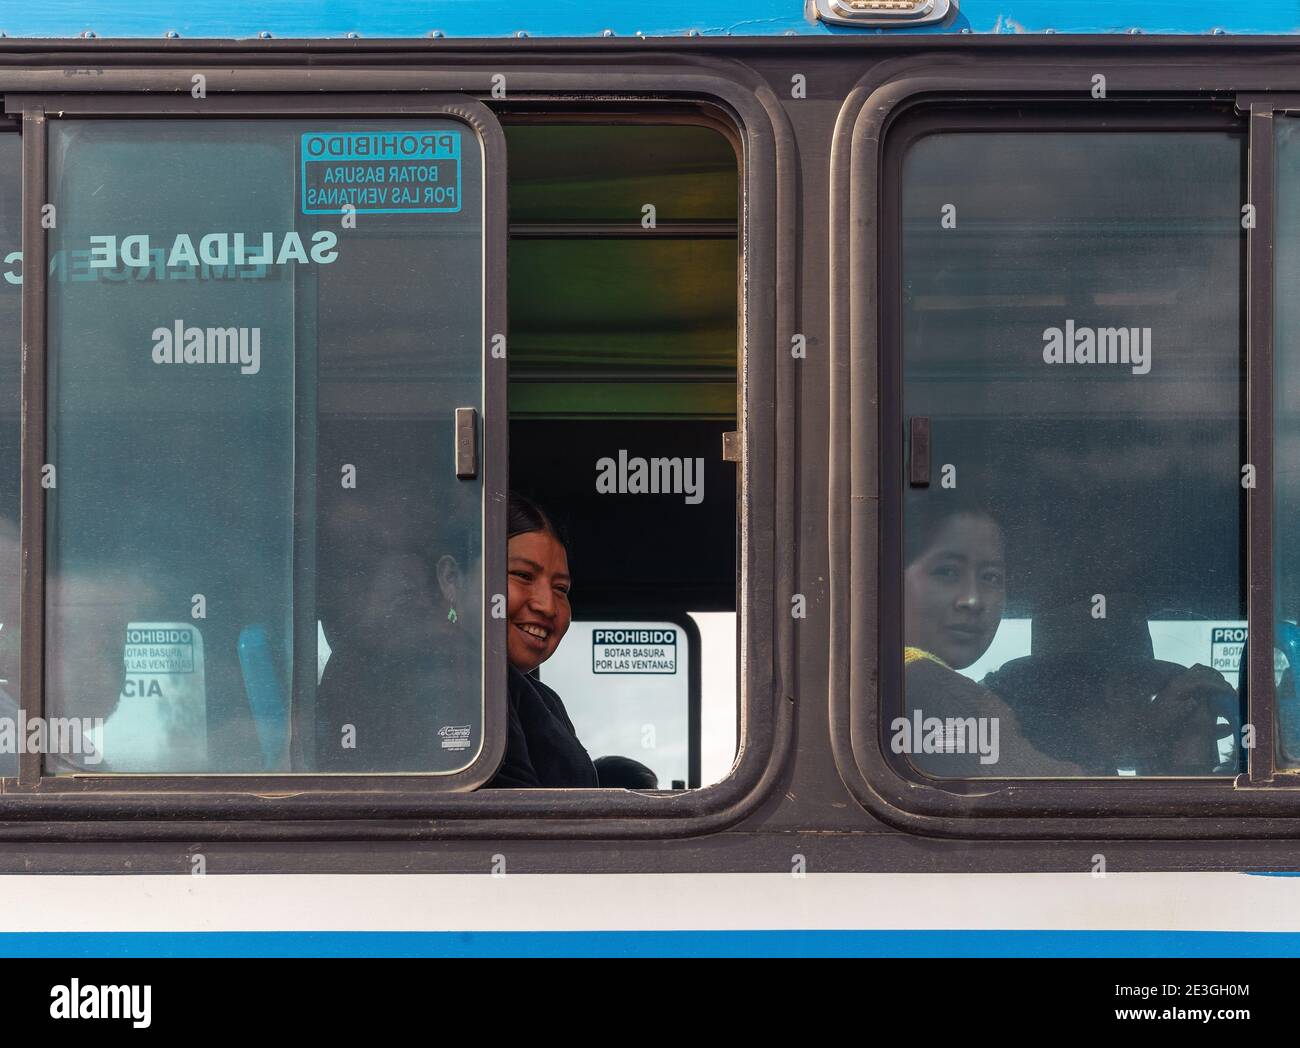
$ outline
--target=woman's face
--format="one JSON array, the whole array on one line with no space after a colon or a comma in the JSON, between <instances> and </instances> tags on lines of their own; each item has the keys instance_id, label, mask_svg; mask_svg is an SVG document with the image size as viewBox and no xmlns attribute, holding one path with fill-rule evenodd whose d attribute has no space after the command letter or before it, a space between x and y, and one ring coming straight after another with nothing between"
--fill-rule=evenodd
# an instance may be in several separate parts
<instances>
[{"instance_id":1,"label":"woman's face","mask_svg":"<svg viewBox=\"0 0 1300 1048\"><path fill-rule=\"evenodd\" d=\"M1001 620L1005 599L1005 566L1001 530L988 518L962 514L949 519L922 556L906 567L904 574L905 644L931 652L956 670L972 665L989 648Z\"/></svg>"},{"instance_id":2,"label":"woman's face","mask_svg":"<svg viewBox=\"0 0 1300 1048\"><path fill-rule=\"evenodd\" d=\"M550 532L534 531L520 534L508 539L507 653L511 665L524 672L534 669L553 654L570 625L571 613L568 595L570 584L566 550Z\"/></svg>"}]
</instances>

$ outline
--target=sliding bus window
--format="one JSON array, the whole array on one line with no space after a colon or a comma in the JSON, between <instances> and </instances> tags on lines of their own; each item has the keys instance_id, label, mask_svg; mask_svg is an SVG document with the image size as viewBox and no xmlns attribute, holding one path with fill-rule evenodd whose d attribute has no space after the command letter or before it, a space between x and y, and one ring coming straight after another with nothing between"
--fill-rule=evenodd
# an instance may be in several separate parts
<instances>
[{"instance_id":1,"label":"sliding bus window","mask_svg":"<svg viewBox=\"0 0 1300 1048\"><path fill-rule=\"evenodd\" d=\"M440 116L400 120L50 120L49 186L59 221L49 230L46 712L79 722L84 751L47 756L46 773L458 772L473 763L484 741L483 473L462 468L456 438L484 409L484 157L478 134L467 124Z\"/></svg>"},{"instance_id":2,"label":"sliding bus window","mask_svg":"<svg viewBox=\"0 0 1300 1048\"><path fill-rule=\"evenodd\" d=\"M1295 527L1300 517L1300 476L1293 464L1300 460L1300 302L1292 291L1300 277L1300 139L1300 121L1295 116L1278 115L1274 145L1274 354L1273 547L1274 569L1274 683L1276 691L1275 750L1279 767L1300 768L1300 626L1300 546Z\"/></svg>"},{"instance_id":3,"label":"sliding bus window","mask_svg":"<svg viewBox=\"0 0 1300 1048\"><path fill-rule=\"evenodd\" d=\"M10 128L0 127L0 720L16 726L19 719L19 581L21 569L20 525L21 345L21 137ZM18 775L18 746L0 747L0 776L7 777Z\"/></svg>"},{"instance_id":4,"label":"sliding bus window","mask_svg":"<svg viewBox=\"0 0 1300 1048\"><path fill-rule=\"evenodd\" d=\"M886 616L886 659L894 659L904 698L882 718L884 748L935 778L1232 775L1242 767L1238 682L1245 616L1243 520L1243 137L1233 129L1176 130L1148 124L1115 130L1084 126L1019 130L955 125L913 138L904 157L900 184L902 393L901 533L897 542L902 614Z\"/></svg>"}]
</instances>

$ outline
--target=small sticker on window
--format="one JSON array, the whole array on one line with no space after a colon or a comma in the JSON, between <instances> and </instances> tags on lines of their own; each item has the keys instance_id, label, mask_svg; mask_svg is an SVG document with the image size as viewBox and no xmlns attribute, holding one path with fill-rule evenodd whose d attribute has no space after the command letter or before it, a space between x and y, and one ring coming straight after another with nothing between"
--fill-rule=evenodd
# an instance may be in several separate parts
<instances>
[{"instance_id":1,"label":"small sticker on window","mask_svg":"<svg viewBox=\"0 0 1300 1048\"><path fill-rule=\"evenodd\" d=\"M438 735L441 740L441 748L448 750L457 750L468 749L471 743L471 725L465 725L454 726L449 725L439 728Z\"/></svg>"},{"instance_id":2,"label":"small sticker on window","mask_svg":"<svg viewBox=\"0 0 1300 1048\"><path fill-rule=\"evenodd\" d=\"M347 206L359 213L455 213L461 210L461 132L453 130L392 132L307 132L301 138L302 177L301 204L302 214L343 214Z\"/></svg>"},{"instance_id":3,"label":"small sticker on window","mask_svg":"<svg viewBox=\"0 0 1300 1048\"><path fill-rule=\"evenodd\" d=\"M203 636L194 624L183 622L131 622L127 624L123 654L124 678L116 707L103 725L100 747L108 768L115 772L195 772L208 771L207 716Z\"/></svg>"}]
</instances>

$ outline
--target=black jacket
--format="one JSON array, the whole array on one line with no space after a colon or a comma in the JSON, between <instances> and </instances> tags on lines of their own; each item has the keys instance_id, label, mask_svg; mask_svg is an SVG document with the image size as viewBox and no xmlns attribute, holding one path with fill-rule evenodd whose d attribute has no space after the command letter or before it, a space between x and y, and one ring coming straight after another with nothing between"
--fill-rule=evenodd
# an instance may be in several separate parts
<instances>
[{"instance_id":1,"label":"black jacket","mask_svg":"<svg viewBox=\"0 0 1300 1048\"><path fill-rule=\"evenodd\" d=\"M392 656L345 649L335 651L327 665L316 696L317 766L321 772L447 772L463 767L481 734L480 683L477 663L458 652L432 649L415 657ZM444 728L462 729L467 736L463 747L448 743Z\"/></svg>"},{"instance_id":2,"label":"black jacket","mask_svg":"<svg viewBox=\"0 0 1300 1048\"><path fill-rule=\"evenodd\" d=\"M486 784L486 788L598 787L596 771L587 752L579 740L558 694L534 677L525 674L508 666L508 729L506 754L496 776Z\"/></svg>"}]
</instances>

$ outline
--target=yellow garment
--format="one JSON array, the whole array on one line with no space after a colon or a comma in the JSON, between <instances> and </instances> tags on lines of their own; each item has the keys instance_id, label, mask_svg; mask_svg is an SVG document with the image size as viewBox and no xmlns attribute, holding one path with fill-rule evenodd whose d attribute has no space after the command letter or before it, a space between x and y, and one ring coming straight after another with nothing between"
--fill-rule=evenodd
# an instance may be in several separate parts
<instances>
[{"instance_id":1,"label":"yellow garment","mask_svg":"<svg viewBox=\"0 0 1300 1048\"><path fill-rule=\"evenodd\" d=\"M904 659L905 667L922 660L927 660L932 661L945 668L949 668L945 662L936 656L920 648L909 646L904 647Z\"/></svg>"}]
</instances>

